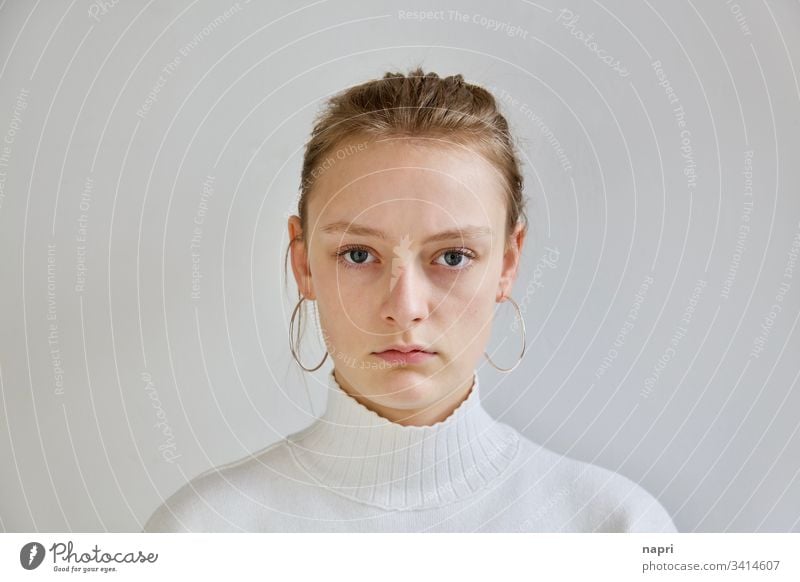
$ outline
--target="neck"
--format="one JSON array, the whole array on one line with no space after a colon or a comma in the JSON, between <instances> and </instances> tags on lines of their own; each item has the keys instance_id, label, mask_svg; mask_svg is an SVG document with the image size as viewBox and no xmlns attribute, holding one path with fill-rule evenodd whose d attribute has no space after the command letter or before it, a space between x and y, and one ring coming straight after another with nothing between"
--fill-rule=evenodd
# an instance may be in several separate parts
<instances>
[{"instance_id":1,"label":"neck","mask_svg":"<svg viewBox=\"0 0 800 582\"><path fill-rule=\"evenodd\" d=\"M430 426L442 421L449 417L469 395L474 383L474 377L471 373L468 379L464 381L458 389L449 393L432 404L417 408L407 408L399 409L385 406L367 398L356 390L342 377L334 369L332 373L336 381L342 390L366 408L386 419L403 426Z\"/></svg>"}]
</instances>

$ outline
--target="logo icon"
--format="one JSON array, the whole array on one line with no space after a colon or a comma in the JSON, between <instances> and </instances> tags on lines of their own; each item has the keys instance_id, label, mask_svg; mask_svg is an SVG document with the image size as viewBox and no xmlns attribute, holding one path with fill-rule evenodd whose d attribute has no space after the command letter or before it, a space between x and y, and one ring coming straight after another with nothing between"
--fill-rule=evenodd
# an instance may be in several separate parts
<instances>
[{"instance_id":1,"label":"logo icon","mask_svg":"<svg viewBox=\"0 0 800 582\"><path fill-rule=\"evenodd\" d=\"M23 568L27 570L32 570L38 567L44 559L45 555L45 549L43 545L37 542L29 542L23 546L20 552L20 562Z\"/></svg>"},{"instance_id":2,"label":"logo icon","mask_svg":"<svg viewBox=\"0 0 800 582\"><path fill-rule=\"evenodd\" d=\"M392 267L390 285L390 291L393 289L398 279L402 274L405 268L411 264L410 238L407 234L400 238L400 244L394 247L393 251L395 255L392 260Z\"/></svg>"}]
</instances>

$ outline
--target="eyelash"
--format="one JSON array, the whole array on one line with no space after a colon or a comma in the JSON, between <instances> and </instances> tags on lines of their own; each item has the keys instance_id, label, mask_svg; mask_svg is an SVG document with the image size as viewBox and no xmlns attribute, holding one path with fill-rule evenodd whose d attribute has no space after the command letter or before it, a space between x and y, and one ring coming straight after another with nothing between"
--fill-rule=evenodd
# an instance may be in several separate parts
<instances>
[{"instance_id":1,"label":"eyelash","mask_svg":"<svg viewBox=\"0 0 800 582\"><path fill-rule=\"evenodd\" d=\"M455 272L463 272L473 267L478 256L472 251L465 248L451 248L442 251L439 256L449 253L457 253L466 257L471 260L468 265L464 267L445 267L447 270ZM366 268L366 264L360 265L348 262L344 259L344 255L353 251L364 251L370 253L369 249L363 246L357 245L353 245L339 250L336 254L337 260L347 268L359 270Z\"/></svg>"}]
</instances>

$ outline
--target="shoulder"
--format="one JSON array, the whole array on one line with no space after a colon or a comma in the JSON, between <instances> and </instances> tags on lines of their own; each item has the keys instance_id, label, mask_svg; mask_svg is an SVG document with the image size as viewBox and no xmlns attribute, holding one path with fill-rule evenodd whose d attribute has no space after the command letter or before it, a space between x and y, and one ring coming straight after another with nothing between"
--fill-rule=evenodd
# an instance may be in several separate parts
<instances>
[{"instance_id":1,"label":"shoulder","mask_svg":"<svg viewBox=\"0 0 800 582\"><path fill-rule=\"evenodd\" d=\"M256 509L261 512L270 507L271 485L277 482L288 457L285 438L251 455L204 471L183 485L158 506L144 525L142 532L170 532L247 531L245 524Z\"/></svg>"},{"instance_id":2,"label":"shoulder","mask_svg":"<svg viewBox=\"0 0 800 582\"><path fill-rule=\"evenodd\" d=\"M536 443L522 436L523 463L526 480L536 482L539 486L537 493L540 506L544 503L548 506L550 526L566 531L631 532L674 532L678 531L669 513L659 501L643 487L624 475L601 466L563 455Z\"/></svg>"}]
</instances>

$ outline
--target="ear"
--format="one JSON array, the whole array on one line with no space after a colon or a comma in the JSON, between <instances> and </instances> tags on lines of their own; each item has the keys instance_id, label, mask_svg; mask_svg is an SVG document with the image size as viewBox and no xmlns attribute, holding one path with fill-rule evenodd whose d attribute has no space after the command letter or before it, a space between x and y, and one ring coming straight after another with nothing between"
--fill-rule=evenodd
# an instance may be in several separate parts
<instances>
[{"instance_id":1,"label":"ear","mask_svg":"<svg viewBox=\"0 0 800 582\"><path fill-rule=\"evenodd\" d=\"M514 231L509 237L504 253L501 274L498 285L498 292L497 301L500 302L506 297L511 295L512 288L517 276L522 250L527 232L523 223L519 223Z\"/></svg>"},{"instance_id":2,"label":"ear","mask_svg":"<svg viewBox=\"0 0 800 582\"><path fill-rule=\"evenodd\" d=\"M288 231L290 243L291 262L293 272L297 286L301 294L308 300L314 300L316 297L313 289L313 285L308 258L308 251L307 244L302 229L300 217L293 215L288 219Z\"/></svg>"}]
</instances>

